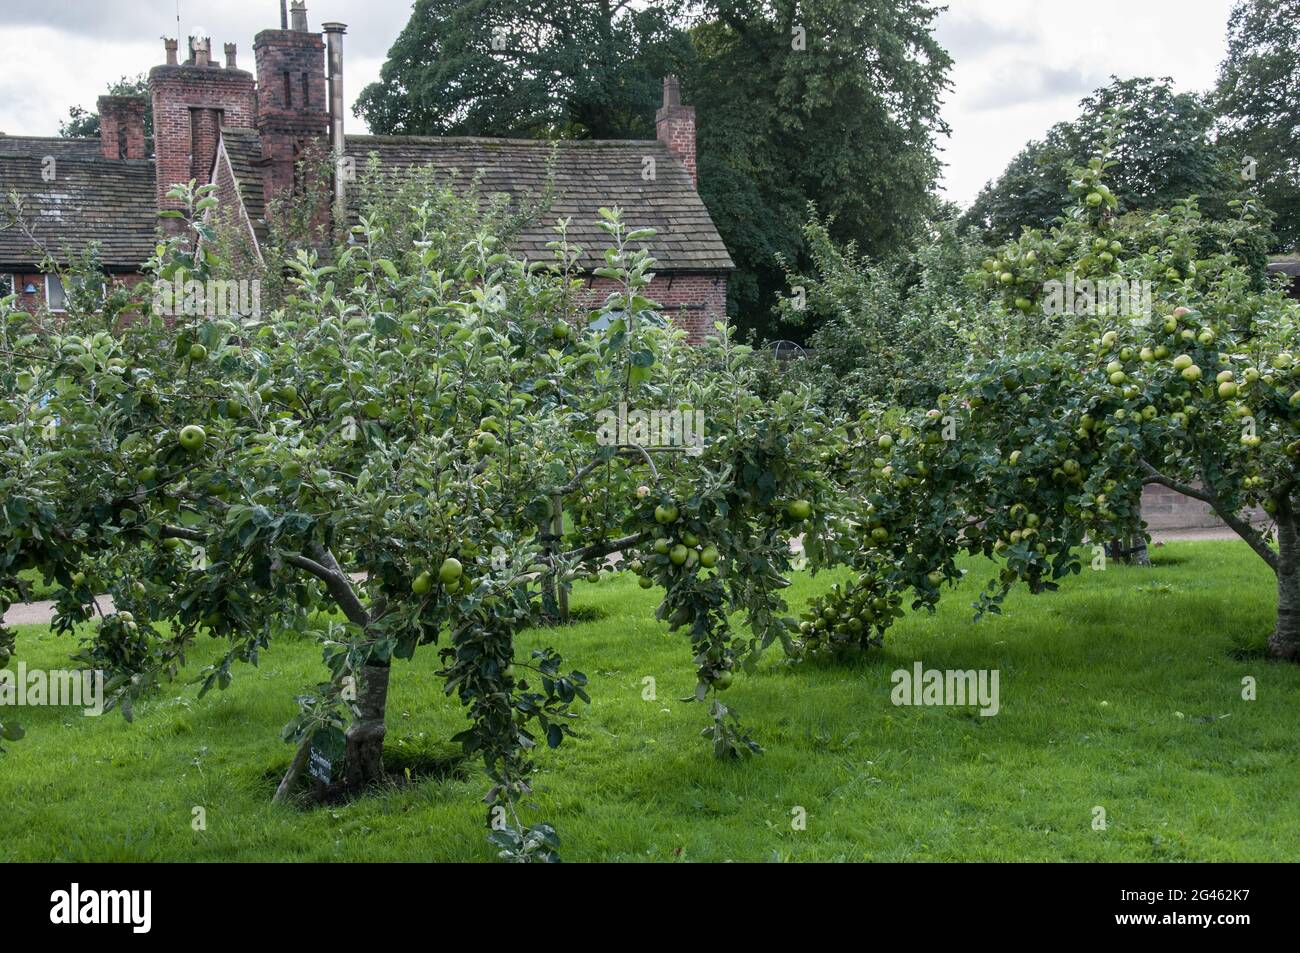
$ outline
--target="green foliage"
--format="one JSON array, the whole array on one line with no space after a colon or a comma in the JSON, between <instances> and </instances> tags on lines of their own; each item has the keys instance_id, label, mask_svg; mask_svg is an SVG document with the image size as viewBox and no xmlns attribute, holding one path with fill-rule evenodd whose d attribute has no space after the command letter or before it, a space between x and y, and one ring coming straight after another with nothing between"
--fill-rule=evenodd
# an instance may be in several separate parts
<instances>
[{"instance_id":1,"label":"green foliage","mask_svg":"<svg viewBox=\"0 0 1300 953\"><path fill-rule=\"evenodd\" d=\"M1164 208L1196 196L1213 217L1228 214L1228 202L1245 196L1236 152L1212 140L1214 114L1204 100L1193 94L1175 92L1169 79L1138 78L1113 81L1082 100L1078 118L1052 127L1042 140L1029 143L997 181L986 186L963 218L962 223L985 230L993 241L1004 241L1016 237L1023 227L1047 229L1073 204L1070 168L1107 144L1114 164L1107 177L1119 213Z\"/></svg>"},{"instance_id":2,"label":"green foliage","mask_svg":"<svg viewBox=\"0 0 1300 953\"><path fill-rule=\"evenodd\" d=\"M408 23L389 52L379 80L359 95L357 110L375 133L549 138L646 139L654 137L653 115L661 100L662 77L689 55L689 45L677 23L674 4L657 4L640 9L585 0L578 2L499 0L417 0Z\"/></svg>"},{"instance_id":3,"label":"green foliage","mask_svg":"<svg viewBox=\"0 0 1300 953\"><path fill-rule=\"evenodd\" d=\"M1239 0L1234 4L1227 27L1227 53L1220 67L1213 103L1219 118L1220 140L1237 158L1239 169L1255 176L1249 183L1277 217L1275 251L1300 251L1300 162L1295 149L1295 129L1300 126L1300 106L1294 93L1300 86L1300 38L1295 27L1300 18L1300 3L1295 0ZM1241 165L1251 158L1254 165Z\"/></svg>"},{"instance_id":4,"label":"green foliage","mask_svg":"<svg viewBox=\"0 0 1300 953\"><path fill-rule=\"evenodd\" d=\"M677 702L696 682L695 665L652 614L661 593L638 589L630 573L574 585L574 607L601 617L563 631L565 655L590 661L591 708L580 741L547 755L547 776L523 815L530 826L546 818L562 833L565 861L661 863L748 861L1291 861L1300 851L1300 820L1290 795L1300 783L1293 713L1300 700L1300 669L1233 654L1239 639L1257 653L1271 622L1272 575L1243 543L1174 542L1153 551L1154 570L1111 565L1105 572L1086 571L1048 600L1013 591L1002 615L972 625L969 607L989 573L987 560L963 556L957 564L966 574L932 614L910 613L891 628L887 646L847 665L829 660L791 665L774 652L725 694L760 724L766 754L741 765L700 756L696 705ZM197 685L180 683L139 709L134 726L113 718L69 718L65 708L27 708L28 738L6 746L0 788L8 819L0 859L19 862L192 861L196 850L213 862L489 862L500 850L483 839L480 777L455 773L379 789L348 804L286 811L266 802L289 752L268 727L283 719L286 700L318 675L321 657L313 641L282 641L255 678L240 679L227 704L197 698ZM432 691L438 659L429 652L396 672L389 707L402 714L386 740L385 764L401 764L400 751L436 744L464 725L460 706ZM1001 670L1002 709L993 719L946 707L893 707L890 674L920 660L928 667ZM19 657L31 669L66 665L67 640L34 625L18 630ZM786 598L798 613L848 573L794 574ZM554 628L521 632L520 654L556 642ZM193 648L196 670L221 656L224 643L204 640ZM1106 804L1110 829L1092 831L1088 806ZM1240 700L1240 683L1248 675L1262 683L1257 701ZM190 806L208 805L208 830L191 830ZM791 830L793 805L808 809L808 831ZM58 797L47 796L57 765L77 766L57 775ZM646 675L655 676L657 696L647 699Z\"/></svg>"},{"instance_id":5,"label":"green foliage","mask_svg":"<svg viewBox=\"0 0 1300 953\"><path fill-rule=\"evenodd\" d=\"M366 190L351 241L328 250L298 247L273 312L242 314L169 307L147 282L137 287L130 320L76 305L57 323L6 307L0 319L4 403L0 407L0 608L19 596L18 572L35 568L58 584L56 629L66 632L91 621L81 661L107 670L109 701L124 711L177 671L203 635L224 640L227 650L201 674L203 691L230 687L240 662L256 664L274 640L320 613L338 613L322 648L329 681L314 680L284 736L304 753L315 738L344 731L345 777L378 782L388 669L436 642L446 691L465 705L470 726L455 737L491 777L489 823L506 853L549 860L553 838L521 819L516 806L530 794L535 748L562 743L588 680L547 647L521 658L514 641L578 575L595 575L609 554L643 547L659 527L655 506L678 500L680 519L715 548L683 571L657 574L666 591L659 614L681 619L699 667L695 697L704 702L729 670L790 633L780 592L790 563L786 499L822 500L831 487L803 460L822 432L803 387L770 404L751 395L748 351L721 335L710 347L688 348L642 294L655 262L638 244L653 233L628 228L617 209L600 211L610 245L599 273L617 284L603 308L578 310L573 250L560 231L553 265L515 260L495 230L504 220L443 184L416 177L406 188ZM212 186L174 188L187 230L159 246L149 274L165 283L206 282L219 272ZM709 428L692 447L604 436L600 420L622 404L678 414L708 408ZM752 752L757 745L715 697L706 731L720 757ZM96 622L91 596L107 589L118 612ZM818 515L802 527L815 554L825 522ZM743 611L745 635L730 619Z\"/></svg>"},{"instance_id":6,"label":"green foliage","mask_svg":"<svg viewBox=\"0 0 1300 953\"><path fill-rule=\"evenodd\" d=\"M803 229L811 263L808 274L787 274L787 296L781 300L781 316L789 323L815 328L807 341L811 354L800 367L813 372L826 404L858 410L871 400L906 406L929 405L943 392L972 349L980 347L988 296L967 279L986 250L968 238L959 236L952 220L941 222L909 252L878 262L858 254L857 244L839 245L823 221L813 218Z\"/></svg>"},{"instance_id":7,"label":"green foliage","mask_svg":"<svg viewBox=\"0 0 1300 953\"><path fill-rule=\"evenodd\" d=\"M691 30L696 56L685 82L690 101L696 106L700 191L738 268L729 290L738 328L762 338L782 337L775 306L784 284L782 259L798 271L812 264L802 228L810 201L827 217L829 232L840 242L853 241L862 252L875 257L912 240L926 222L939 169L934 140L948 131L938 113L951 61L931 33L936 10L921 0L817 0L807 3L718 0L702 4L703 16Z\"/></svg>"}]
</instances>

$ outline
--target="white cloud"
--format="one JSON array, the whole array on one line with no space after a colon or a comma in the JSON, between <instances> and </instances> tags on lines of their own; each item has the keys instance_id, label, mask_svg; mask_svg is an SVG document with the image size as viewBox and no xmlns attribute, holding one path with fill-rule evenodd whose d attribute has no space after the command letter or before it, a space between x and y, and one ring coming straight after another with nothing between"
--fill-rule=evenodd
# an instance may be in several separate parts
<instances>
[{"instance_id":1,"label":"white cloud","mask_svg":"<svg viewBox=\"0 0 1300 953\"><path fill-rule=\"evenodd\" d=\"M1041 138L1052 124L1077 116L1079 100L1114 75L1122 79L1139 76L1170 77L1179 91L1205 91L1212 87L1225 50L1224 35L1232 0L1094 0L1087 4L1033 0L950 0L950 9L939 17L937 37L955 59L943 114L953 133L943 147L948 167L942 185L946 198L968 205L986 181L996 178L1028 140Z\"/></svg>"}]
</instances>

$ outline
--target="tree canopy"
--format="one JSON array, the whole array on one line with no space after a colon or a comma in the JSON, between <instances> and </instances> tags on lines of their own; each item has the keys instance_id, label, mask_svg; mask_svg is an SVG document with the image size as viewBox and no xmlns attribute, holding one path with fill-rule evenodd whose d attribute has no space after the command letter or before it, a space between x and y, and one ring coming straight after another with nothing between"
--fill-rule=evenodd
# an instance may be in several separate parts
<instances>
[{"instance_id":1,"label":"tree canopy","mask_svg":"<svg viewBox=\"0 0 1300 953\"><path fill-rule=\"evenodd\" d=\"M1227 214L1227 203L1245 191L1235 152L1213 140L1214 113L1204 98L1191 93L1176 93L1169 78L1116 79L1080 101L1081 112L1074 120L1054 125L1041 140L1032 141L1013 159L999 179L985 187L965 215L964 224L977 226L998 242L1015 237L1023 227L1049 228L1072 203L1069 168L1111 139L1110 187L1118 198L1119 212L1165 208L1192 196L1199 196L1203 210L1212 215Z\"/></svg>"},{"instance_id":2,"label":"tree canopy","mask_svg":"<svg viewBox=\"0 0 1300 953\"><path fill-rule=\"evenodd\" d=\"M1240 0L1233 7L1227 30L1227 55L1221 65L1214 100L1220 120L1221 140L1244 162L1248 160L1254 186L1275 216L1276 251L1300 251L1300 103L1297 99L1300 76L1300 0Z\"/></svg>"},{"instance_id":3,"label":"tree canopy","mask_svg":"<svg viewBox=\"0 0 1300 953\"><path fill-rule=\"evenodd\" d=\"M460 135L538 138L654 138L654 112L661 102L662 76L678 69L690 46L674 19L673 5L637 8L628 3L599 0L417 0L408 23L391 48L379 81L362 90L356 108L375 132L393 134Z\"/></svg>"}]
</instances>

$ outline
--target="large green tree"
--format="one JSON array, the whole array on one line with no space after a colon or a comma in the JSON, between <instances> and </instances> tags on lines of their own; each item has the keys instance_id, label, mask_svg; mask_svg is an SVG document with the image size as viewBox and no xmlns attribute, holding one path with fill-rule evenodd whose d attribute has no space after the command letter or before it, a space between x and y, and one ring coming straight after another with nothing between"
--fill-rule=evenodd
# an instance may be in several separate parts
<instances>
[{"instance_id":1,"label":"large green tree","mask_svg":"<svg viewBox=\"0 0 1300 953\"><path fill-rule=\"evenodd\" d=\"M408 23L389 52L380 80L361 91L356 110L376 133L581 138L653 138L654 113L661 100L661 80L688 53L689 44L674 20L674 4L639 9L624 0L417 0Z\"/></svg>"},{"instance_id":2,"label":"large green tree","mask_svg":"<svg viewBox=\"0 0 1300 953\"><path fill-rule=\"evenodd\" d=\"M1120 212L1168 207L1195 194L1208 215L1222 215L1244 189L1235 153L1212 139L1214 113L1204 99L1194 94L1175 92L1170 79L1137 78L1124 80L1116 79L1080 101L1081 112L1074 120L1054 125L1041 140L1031 141L1012 161L999 179L984 188L966 215L963 223L979 227L997 241L1016 237L1022 227L1047 228L1072 204L1069 170L1072 164L1093 153L1108 137L1113 140L1109 178Z\"/></svg>"},{"instance_id":3,"label":"large green tree","mask_svg":"<svg viewBox=\"0 0 1300 953\"><path fill-rule=\"evenodd\" d=\"M1241 0L1232 9L1227 30L1227 55L1220 67L1215 102L1220 119L1222 141L1247 163L1247 174L1253 173L1257 191L1277 217L1274 227L1278 250L1291 251L1300 248L1300 105L1296 93L1300 86L1300 0Z\"/></svg>"},{"instance_id":4,"label":"large green tree","mask_svg":"<svg viewBox=\"0 0 1300 953\"><path fill-rule=\"evenodd\" d=\"M692 34L697 53L687 87L696 108L701 192L739 268L730 289L739 326L766 335L776 333L775 300L785 284L782 263L798 267L809 263L809 250L802 230L810 201L829 219L831 234L870 256L882 255L910 239L933 209L933 190L940 168L933 141L947 130L938 112L951 60L931 34L936 10L922 0L774 0L710 0Z\"/></svg>"}]
</instances>

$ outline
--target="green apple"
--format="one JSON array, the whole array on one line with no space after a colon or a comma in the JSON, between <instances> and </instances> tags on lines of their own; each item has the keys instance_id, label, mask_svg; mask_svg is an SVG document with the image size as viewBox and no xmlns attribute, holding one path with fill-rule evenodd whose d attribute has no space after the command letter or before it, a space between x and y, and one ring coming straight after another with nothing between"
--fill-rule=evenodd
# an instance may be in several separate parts
<instances>
[{"instance_id":1,"label":"green apple","mask_svg":"<svg viewBox=\"0 0 1300 953\"><path fill-rule=\"evenodd\" d=\"M672 547L668 555L671 563L678 566L682 565L687 561L688 555L691 551L685 546L680 543Z\"/></svg>"},{"instance_id":2,"label":"green apple","mask_svg":"<svg viewBox=\"0 0 1300 953\"><path fill-rule=\"evenodd\" d=\"M1194 382L1201 380L1202 372L1200 368L1193 364L1181 370L1181 375L1185 381Z\"/></svg>"},{"instance_id":3,"label":"green apple","mask_svg":"<svg viewBox=\"0 0 1300 953\"><path fill-rule=\"evenodd\" d=\"M706 568L711 568L717 565L721 555L715 546L709 545L704 548L700 554L700 564Z\"/></svg>"},{"instance_id":4,"label":"green apple","mask_svg":"<svg viewBox=\"0 0 1300 953\"><path fill-rule=\"evenodd\" d=\"M670 503L657 506L654 512L655 521L663 525L667 525L677 521L679 514L678 507L674 504Z\"/></svg>"},{"instance_id":5,"label":"green apple","mask_svg":"<svg viewBox=\"0 0 1300 953\"><path fill-rule=\"evenodd\" d=\"M669 540L665 538L660 538L655 541L653 548L656 554L661 555L668 555L671 548L671 544Z\"/></svg>"},{"instance_id":6,"label":"green apple","mask_svg":"<svg viewBox=\"0 0 1300 953\"><path fill-rule=\"evenodd\" d=\"M1224 399L1231 399L1236 397L1238 393L1238 385L1230 380L1229 380L1219 383L1218 388L1218 395Z\"/></svg>"},{"instance_id":7,"label":"green apple","mask_svg":"<svg viewBox=\"0 0 1300 953\"><path fill-rule=\"evenodd\" d=\"M714 677L712 684L717 690L722 691L728 689L733 684L734 678L730 671L722 671Z\"/></svg>"},{"instance_id":8,"label":"green apple","mask_svg":"<svg viewBox=\"0 0 1300 953\"><path fill-rule=\"evenodd\" d=\"M429 572L423 571L413 579L411 586L412 592L416 595L422 596L427 594L431 591L432 585L432 578Z\"/></svg>"},{"instance_id":9,"label":"green apple","mask_svg":"<svg viewBox=\"0 0 1300 953\"><path fill-rule=\"evenodd\" d=\"M202 362L206 360L208 356L208 350L203 344L195 343L189 349L188 355L191 362L196 363Z\"/></svg>"},{"instance_id":10,"label":"green apple","mask_svg":"<svg viewBox=\"0 0 1300 953\"><path fill-rule=\"evenodd\" d=\"M797 499L789 503L786 508L787 515L794 520L801 521L808 519L812 511L812 506L809 500L803 499Z\"/></svg>"},{"instance_id":11,"label":"green apple","mask_svg":"<svg viewBox=\"0 0 1300 953\"><path fill-rule=\"evenodd\" d=\"M699 545L699 539L697 535L690 531L686 531L682 533L681 539L682 543L688 547L695 547Z\"/></svg>"},{"instance_id":12,"label":"green apple","mask_svg":"<svg viewBox=\"0 0 1300 953\"><path fill-rule=\"evenodd\" d=\"M646 589L653 587L654 583L652 579L643 576L638 579L639 588Z\"/></svg>"},{"instance_id":13,"label":"green apple","mask_svg":"<svg viewBox=\"0 0 1300 953\"><path fill-rule=\"evenodd\" d=\"M894 438L889 434L883 434L878 439L877 444L880 449L887 450L893 447L894 443Z\"/></svg>"},{"instance_id":14,"label":"green apple","mask_svg":"<svg viewBox=\"0 0 1300 953\"><path fill-rule=\"evenodd\" d=\"M1184 353L1179 355L1174 359L1173 364L1174 369L1180 371L1192 366L1194 362L1193 358L1189 355Z\"/></svg>"},{"instance_id":15,"label":"green apple","mask_svg":"<svg viewBox=\"0 0 1300 953\"><path fill-rule=\"evenodd\" d=\"M440 581L443 585L449 586L462 578L464 570L461 562L457 559L453 557L449 557L444 560L439 569L438 575Z\"/></svg>"},{"instance_id":16,"label":"green apple","mask_svg":"<svg viewBox=\"0 0 1300 953\"><path fill-rule=\"evenodd\" d=\"M198 425L188 425L181 430L178 438L181 446L189 452L196 452L204 447L207 439L206 431Z\"/></svg>"}]
</instances>

